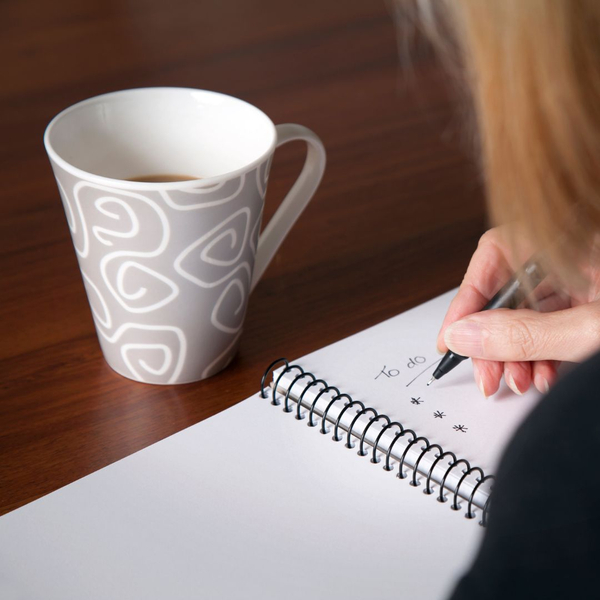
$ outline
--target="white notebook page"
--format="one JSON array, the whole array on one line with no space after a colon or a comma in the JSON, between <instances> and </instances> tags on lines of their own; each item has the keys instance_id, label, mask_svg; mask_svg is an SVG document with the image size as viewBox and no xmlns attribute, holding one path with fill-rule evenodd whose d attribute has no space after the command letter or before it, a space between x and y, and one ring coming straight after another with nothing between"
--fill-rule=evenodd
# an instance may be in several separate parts
<instances>
[{"instance_id":1,"label":"white notebook page","mask_svg":"<svg viewBox=\"0 0 600 600\"><path fill-rule=\"evenodd\" d=\"M0 518L0 595L4 600L159 599L356 599L369 597L403 599L444 599L473 557L483 530L475 520L464 519L464 510L457 512L396 477L345 448L257 395L226 411Z\"/></svg>"},{"instance_id":2,"label":"white notebook page","mask_svg":"<svg viewBox=\"0 0 600 600\"><path fill-rule=\"evenodd\" d=\"M358 400L393 418L423 436L483 469L486 474L494 473L503 450L518 425L536 404L540 396L533 388L522 396L517 396L502 382L499 392L487 399L482 396L474 380L471 361L465 361L445 376L428 387L427 383L441 358L434 346L444 315L457 290L453 290L415 308L350 337L312 353L292 363L297 364ZM298 373L290 373L285 379L291 381Z\"/></svg>"}]
</instances>

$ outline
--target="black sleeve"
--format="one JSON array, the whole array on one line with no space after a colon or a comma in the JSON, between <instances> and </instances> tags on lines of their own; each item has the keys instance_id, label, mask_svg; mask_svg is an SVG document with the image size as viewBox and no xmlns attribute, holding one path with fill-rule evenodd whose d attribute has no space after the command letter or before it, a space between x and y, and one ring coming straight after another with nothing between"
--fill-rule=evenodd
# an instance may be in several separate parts
<instances>
[{"instance_id":1,"label":"black sleeve","mask_svg":"<svg viewBox=\"0 0 600 600\"><path fill-rule=\"evenodd\" d=\"M538 405L523 423L507 447L499 468L490 506L489 523L476 559L451 596L451 600L524 599L547 599L600 597L600 353L563 378Z\"/></svg>"}]
</instances>

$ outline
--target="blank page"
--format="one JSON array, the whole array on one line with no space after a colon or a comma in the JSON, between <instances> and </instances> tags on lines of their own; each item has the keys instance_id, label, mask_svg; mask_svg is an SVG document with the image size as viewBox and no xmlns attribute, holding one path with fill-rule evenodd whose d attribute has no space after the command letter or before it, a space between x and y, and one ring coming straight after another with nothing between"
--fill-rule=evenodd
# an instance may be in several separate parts
<instances>
[{"instance_id":1,"label":"blank page","mask_svg":"<svg viewBox=\"0 0 600 600\"><path fill-rule=\"evenodd\" d=\"M464 510L454 511L416 488L337 443L257 395L226 411L0 518L0 598L52 600L162 599L262 599L398 598L439 599L447 596L462 571L468 567L482 533L477 519L465 519Z\"/></svg>"}]
</instances>

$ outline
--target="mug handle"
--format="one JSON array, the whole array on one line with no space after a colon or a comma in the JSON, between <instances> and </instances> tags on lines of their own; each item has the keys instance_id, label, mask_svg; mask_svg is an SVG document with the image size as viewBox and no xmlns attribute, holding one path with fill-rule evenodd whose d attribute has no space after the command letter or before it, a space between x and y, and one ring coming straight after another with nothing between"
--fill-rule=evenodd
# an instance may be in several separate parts
<instances>
[{"instance_id":1,"label":"mug handle","mask_svg":"<svg viewBox=\"0 0 600 600\"><path fill-rule=\"evenodd\" d=\"M260 236L257 247L254 270L251 286L252 292L284 239L314 194L322 178L326 163L326 154L324 146L318 136L308 128L295 124L282 124L276 126L277 138L276 148L288 142L296 140L304 140L307 145L307 153L305 163L299 176Z\"/></svg>"}]
</instances>

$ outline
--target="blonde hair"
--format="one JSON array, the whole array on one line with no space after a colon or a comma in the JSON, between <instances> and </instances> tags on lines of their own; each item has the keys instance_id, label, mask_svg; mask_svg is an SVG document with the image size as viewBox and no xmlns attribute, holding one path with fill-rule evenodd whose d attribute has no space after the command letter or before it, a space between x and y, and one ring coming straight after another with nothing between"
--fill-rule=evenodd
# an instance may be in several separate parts
<instances>
[{"instance_id":1,"label":"blonde hair","mask_svg":"<svg viewBox=\"0 0 600 600\"><path fill-rule=\"evenodd\" d=\"M416 18L435 45L443 48L445 55L457 53L469 88L476 118L481 158L486 185L490 216L494 224L516 223L532 245L544 250L553 269L567 281L572 281L577 266L590 260L595 235L600 232L600 1L592 0L419 0L411 3ZM452 43L448 45L447 29L452 30ZM398 6L406 8L404 0L399 0ZM520 240L512 239L514 248Z\"/></svg>"}]
</instances>

